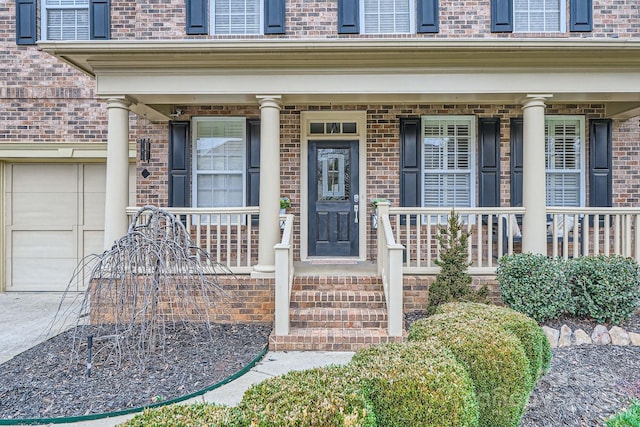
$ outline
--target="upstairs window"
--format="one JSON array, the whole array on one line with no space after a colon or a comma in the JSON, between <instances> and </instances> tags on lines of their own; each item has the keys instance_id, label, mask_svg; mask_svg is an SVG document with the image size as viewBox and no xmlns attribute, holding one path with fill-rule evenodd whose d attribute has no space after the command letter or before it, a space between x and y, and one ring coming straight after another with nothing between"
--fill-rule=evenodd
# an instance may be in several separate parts
<instances>
[{"instance_id":1,"label":"upstairs window","mask_svg":"<svg viewBox=\"0 0 640 427\"><path fill-rule=\"evenodd\" d=\"M255 0L212 0L211 11L212 30L214 35L253 35L262 33L262 12L263 1Z\"/></svg>"},{"instance_id":2,"label":"upstairs window","mask_svg":"<svg viewBox=\"0 0 640 427\"><path fill-rule=\"evenodd\" d=\"M585 180L585 145L584 133L585 125L583 116L546 116L545 121L546 149L546 205L559 207L572 206L585 206L584 184Z\"/></svg>"},{"instance_id":3,"label":"upstairs window","mask_svg":"<svg viewBox=\"0 0 640 427\"><path fill-rule=\"evenodd\" d=\"M90 40L89 23L89 0L43 0L42 21L42 38L45 40Z\"/></svg>"},{"instance_id":4,"label":"upstairs window","mask_svg":"<svg viewBox=\"0 0 640 427\"><path fill-rule=\"evenodd\" d=\"M563 32L566 30L565 26L566 16L566 6L564 0L514 0L513 6L514 10L514 32L538 32L536 33Z\"/></svg>"},{"instance_id":5,"label":"upstairs window","mask_svg":"<svg viewBox=\"0 0 640 427\"><path fill-rule=\"evenodd\" d=\"M412 0L362 0L361 11L361 20L364 24L364 34L401 34L414 32L413 23L414 19L413 15L413 11L415 7Z\"/></svg>"},{"instance_id":6,"label":"upstairs window","mask_svg":"<svg viewBox=\"0 0 640 427\"><path fill-rule=\"evenodd\" d=\"M424 207L473 207L474 199L475 184L473 170L474 166L475 116L425 116L422 121L422 140L423 178L422 182Z\"/></svg>"}]
</instances>

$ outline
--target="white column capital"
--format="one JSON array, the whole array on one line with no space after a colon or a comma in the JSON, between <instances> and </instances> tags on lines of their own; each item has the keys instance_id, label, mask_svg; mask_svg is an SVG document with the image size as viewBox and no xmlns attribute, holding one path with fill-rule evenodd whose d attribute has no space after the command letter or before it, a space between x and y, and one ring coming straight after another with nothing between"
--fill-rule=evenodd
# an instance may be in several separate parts
<instances>
[{"instance_id":1,"label":"white column capital","mask_svg":"<svg viewBox=\"0 0 640 427\"><path fill-rule=\"evenodd\" d=\"M525 98L521 102L523 109L531 107L546 107L545 102L554 96L551 94L527 94Z\"/></svg>"},{"instance_id":2,"label":"white column capital","mask_svg":"<svg viewBox=\"0 0 640 427\"><path fill-rule=\"evenodd\" d=\"M129 110L129 108L132 104L133 102L127 97L107 97L109 98L104 98L107 102L107 109L115 108L119 108Z\"/></svg>"},{"instance_id":3,"label":"white column capital","mask_svg":"<svg viewBox=\"0 0 640 427\"><path fill-rule=\"evenodd\" d=\"M280 111L282 107L281 104L281 95L257 95L256 97L258 100L260 105L260 109L265 108L276 108Z\"/></svg>"}]
</instances>

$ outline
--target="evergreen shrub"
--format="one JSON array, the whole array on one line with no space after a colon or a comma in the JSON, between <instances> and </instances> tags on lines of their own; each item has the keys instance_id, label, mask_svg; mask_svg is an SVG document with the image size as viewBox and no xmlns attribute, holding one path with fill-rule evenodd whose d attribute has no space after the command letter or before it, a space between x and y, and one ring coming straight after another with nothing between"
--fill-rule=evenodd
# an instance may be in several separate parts
<instances>
[{"instance_id":1,"label":"evergreen shrub","mask_svg":"<svg viewBox=\"0 0 640 427\"><path fill-rule=\"evenodd\" d=\"M465 366L473 382L479 407L479 427L519 427L533 383L530 373L529 362L520 340L512 333L495 324L453 313L443 313L419 320L412 324L409 330L409 341L423 341L433 337L437 338L453 353L457 360Z\"/></svg>"},{"instance_id":2,"label":"evergreen shrub","mask_svg":"<svg viewBox=\"0 0 640 427\"><path fill-rule=\"evenodd\" d=\"M363 376L364 387L373 406L379 426L393 427L437 426L444 427L478 426L478 407L472 383L465 368L444 345L435 339L429 339L421 342L385 344L360 350L354 355L350 365Z\"/></svg>"},{"instance_id":3,"label":"evergreen shrub","mask_svg":"<svg viewBox=\"0 0 640 427\"><path fill-rule=\"evenodd\" d=\"M575 305L575 314L582 316L588 316L602 323L609 321L615 324L619 324L629 319L637 307L640 301L640 280L638 264L632 259L619 256L608 256L601 255L570 259L567 264L567 275L570 289Z\"/></svg>"},{"instance_id":4,"label":"evergreen shrub","mask_svg":"<svg viewBox=\"0 0 640 427\"><path fill-rule=\"evenodd\" d=\"M496 277L500 288L502 301L511 308L520 312L532 318L538 322L542 322L548 319L555 319L566 313L571 313L573 309L573 303L563 263L559 260L536 254L516 254L504 256L500 258Z\"/></svg>"}]
</instances>

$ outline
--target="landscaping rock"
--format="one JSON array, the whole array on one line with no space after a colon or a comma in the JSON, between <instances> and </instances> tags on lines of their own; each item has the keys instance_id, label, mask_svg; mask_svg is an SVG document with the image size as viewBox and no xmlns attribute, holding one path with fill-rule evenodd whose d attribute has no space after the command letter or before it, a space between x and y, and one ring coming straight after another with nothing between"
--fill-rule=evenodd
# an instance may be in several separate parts
<instances>
[{"instance_id":1,"label":"landscaping rock","mask_svg":"<svg viewBox=\"0 0 640 427\"><path fill-rule=\"evenodd\" d=\"M632 345L636 346L640 346L640 334L638 333L633 332L629 332L629 337Z\"/></svg>"},{"instance_id":2,"label":"landscaping rock","mask_svg":"<svg viewBox=\"0 0 640 427\"><path fill-rule=\"evenodd\" d=\"M582 329L578 329L574 331L573 336L573 344L576 345L592 344L592 341L588 334Z\"/></svg>"},{"instance_id":3,"label":"landscaping rock","mask_svg":"<svg viewBox=\"0 0 640 427\"><path fill-rule=\"evenodd\" d=\"M546 335L551 347L552 348L556 348L558 345L558 341L560 336L560 332L556 329L551 328L547 326L543 326L542 329Z\"/></svg>"},{"instance_id":4,"label":"landscaping rock","mask_svg":"<svg viewBox=\"0 0 640 427\"><path fill-rule=\"evenodd\" d=\"M624 346L628 346L630 343L630 338L628 334L624 329L617 326L615 326L610 329L609 334L610 335L612 344L617 345Z\"/></svg>"},{"instance_id":5,"label":"landscaping rock","mask_svg":"<svg viewBox=\"0 0 640 427\"><path fill-rule=\"evenodd\" d=\"M571 345L572 343L571 341L572 333L571 329L566 325L562 325L558 342L558 347L566 347Z\"/></svg>"},{"instance_id":6,"label":"landscaping rock","mask_svg":"<svg viewBox=\"0 0 640 427\"><path fill-rule=\"evenodd\" d=\"M611 343L611 338L607 329L602 325L597 325L594 329L591 335L591 338L594 344L599 345L605 345Z\"/></svg>"}]
</instances>

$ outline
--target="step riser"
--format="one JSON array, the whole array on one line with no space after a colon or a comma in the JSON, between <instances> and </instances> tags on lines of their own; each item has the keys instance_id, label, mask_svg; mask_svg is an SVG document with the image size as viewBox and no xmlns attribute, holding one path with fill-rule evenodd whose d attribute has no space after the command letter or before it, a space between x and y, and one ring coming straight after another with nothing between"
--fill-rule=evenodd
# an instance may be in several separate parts
<instances>
[{"instance_id":1,"label":"step riser","mask_svg":"<svg viewBox=\"0 0 640 427\"><path fill-rule=\"evenodd\" d=\"M301 320L294 320L290 322L291 327L302 328L329 328L334 329L339 328L354 328L358 329L367 328L375 328L373 329L387 328L387 321L364 321L358 320L354 321L344 320L317 321Z\"/></svg>"},{"instance_id":2,"label":"step riser","mask_svg":"<svg viewBox=\"0 0 640 427\"><path fill-rule=\"evenodd\" d=\"M391 342L404 342L406 337L371 337L371 339L360 337L355 342L352 337L318 337L319 339L313 340L308 337L291 336L283 337L270 336L269 349L273 351L355 351L375 345Z\"/></svg>"},{"instance_id":3,"label":"step riser","mask_svg":"<svg viewBox=\"0 0 640 427\"><path fill-rule=\"evenodd\" d=\"M294 309L311 308L316 308L320 309L325 308L348 309L385 309L386 307L385 302L369 302L347 301L334 302L320 301L291 301L290 307Z\"/></svg>"},{"instance_id":4,"label":"step riser","mask_svg":"<svg viewBox=\"0 0 640 427\"><path fill-rule=\"evenodd\" d=\"M380 278L367 276L324 276L320 277L316 276L298 276L294 278L293 291L304 290L309 290L313 291L317 290L324 291L342 290L357 291L382 291L382 283Z\"/></svg>"}]
</instances>

